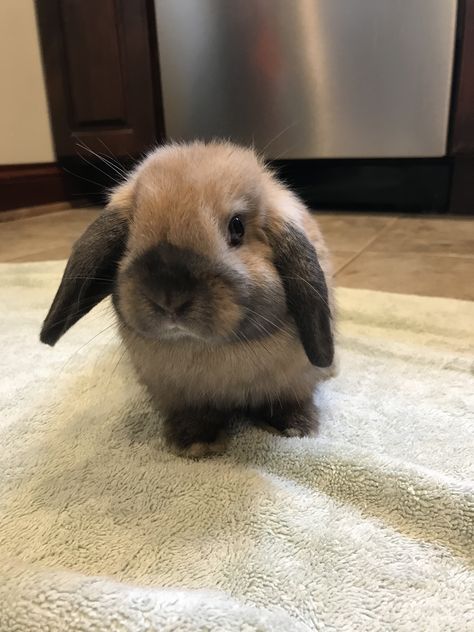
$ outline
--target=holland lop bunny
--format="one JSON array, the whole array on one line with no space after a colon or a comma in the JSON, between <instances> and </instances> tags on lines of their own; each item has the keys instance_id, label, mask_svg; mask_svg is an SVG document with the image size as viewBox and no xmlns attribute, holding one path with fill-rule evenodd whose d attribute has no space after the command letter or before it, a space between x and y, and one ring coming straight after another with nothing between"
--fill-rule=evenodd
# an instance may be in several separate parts
<instances>
[{"instance_id":1,"label":"holland lop bunny","mask_svg":"<svg viewBox=\"0 0 474 632\"><path fill-rule=\"evenodd\" d=\"M224 142L196 143L185 145L170 145L154 150L112 194L106 209L75 244L60 285L41 331L41 341L53 346L70 327L110 293L116 311L120 333L137 372L164 418L164 433L169 446L182 455L201 456L222 450L225 429L233 416L243 416L287 436L305 436L316 430L317 418L312 395L317 382L331 374L334 355L331 293L328 287L330 274L326 248L316 221L299 199L277 180L253 151Z\"/></svg>"}]
</instances>

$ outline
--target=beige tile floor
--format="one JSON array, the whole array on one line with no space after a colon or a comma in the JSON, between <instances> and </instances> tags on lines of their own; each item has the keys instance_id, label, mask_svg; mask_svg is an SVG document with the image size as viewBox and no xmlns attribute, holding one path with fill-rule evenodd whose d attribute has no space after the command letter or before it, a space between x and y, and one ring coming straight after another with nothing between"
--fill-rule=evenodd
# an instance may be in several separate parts
<instances>
[{"instance_id":1,"label":"beige tile floor","mask_svg":"<svg viewBox=\"0 0 474 632\"><path fill-rule=\"evenodd\" d=\"M434 218L359 214L317 213L324 234L333 254L337 284L343 286L431 296L440 296L474 300L474 219L438 217ZM73 242L96 216L98 211L94 209L76 209L0 223L0 262L13 261L19 262L61 259L68 256Z\"/></svg>"}]
</instances>

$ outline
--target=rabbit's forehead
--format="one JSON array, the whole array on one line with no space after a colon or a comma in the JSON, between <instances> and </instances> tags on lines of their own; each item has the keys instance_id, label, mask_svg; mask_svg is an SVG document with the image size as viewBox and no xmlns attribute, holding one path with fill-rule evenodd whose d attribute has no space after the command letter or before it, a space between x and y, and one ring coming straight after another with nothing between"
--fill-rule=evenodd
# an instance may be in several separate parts
<instances>
[{"instance_id":1,"label":"rabbit's forehead","mask_svg":"<svg viewBox=\"0 0 474 632\"><path fill-rule=\"evenodd\" d=\"M139 249L147 248L163 241L202 252L214 251L220 247L222 231L233 215L258 210L261 195L258 184L254 181L250 182L234 179L225 181L216 174L194 174L168 173L164 169L161 173L145 174L138 180L131 231L133 244Z\"/></svg>"}]
</instances>

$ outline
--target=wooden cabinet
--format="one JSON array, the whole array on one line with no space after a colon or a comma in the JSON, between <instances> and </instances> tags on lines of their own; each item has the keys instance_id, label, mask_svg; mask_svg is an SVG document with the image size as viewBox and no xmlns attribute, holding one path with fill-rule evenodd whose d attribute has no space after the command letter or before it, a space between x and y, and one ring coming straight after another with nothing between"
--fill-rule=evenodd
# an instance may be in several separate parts
<instances>
[{"instance_id":1,"label":"wooden cabinet","mask_svg":"<svg viewBox=\"0 0 474 632\"><path fill-rule=\"evenodd\" d=\"M63 161L85 152L79 145L84 144L96 153L108 153L118 157L137 156L163 136L160 105L158 67L152 2L145 0L37 0L36 5L53 133L58 160Z\"/></svg>"},{"instance_id":2,"label":"wooden cabinet","mask_svg":"<svg viewBox=\"0 0 474 632\"><path fill-rule=\"evenodd\" d=\"M453 96L452 110L453 122L450 152L453 157L451 188L449 211L456 214L474 214L474 208L474 0L460 0L459 11L459 40L457 74Z\"/></svg>"}]
</instances>

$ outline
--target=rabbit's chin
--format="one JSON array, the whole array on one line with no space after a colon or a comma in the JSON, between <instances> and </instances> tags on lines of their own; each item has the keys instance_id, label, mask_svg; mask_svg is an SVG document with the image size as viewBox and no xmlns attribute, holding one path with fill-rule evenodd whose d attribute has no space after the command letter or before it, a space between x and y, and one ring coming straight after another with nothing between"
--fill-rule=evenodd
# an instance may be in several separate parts
<instances>
[{"instance_id":1,"label":"rabbit's chin","mask_svg":"<svg viewBox=\"0 0 474 632\"><path fill-rule=\"evenodd\" d=\"M252 341L266 339L287 328L286 318L276 309L272 320L265 316L260 316L253 310L251 319L249 319L243 306L241 321L233 328L229 330L225 329L218 331L209 322L207 327L194 328L192 324L188 324L181 322L159 322L143 314L135 313L131 319L129 313L126 317L117 309L117 316L121 326L138 337L151 341L171 343L199 342L210 347L215 346L240 343L248 344Z\"/></svg>"},{"instance_id":2,"label":"rabbit's chin","mask_svg":"<svg viewBox=\"0 0 474 632\"><path fill-rule=\"evenodd\" d=\"M181 322L168 322L139 311L125 313L119 308L118 301L114 301L115 310L118 322L120 327L137 337L153 342L181 343L188 341L199 341L204 344L210 345L221 344L231 340L234 336L234 332L230 332L226 331L216 332L210 323L205 328L202 323L199 329L191 323Z\"/></svg>"},{"instance_id":3,"label":"rabbit's chin","mask_svg":"<svg viewBox=\"0 0 474 632\"><path fill-rule=\"evenodd\" d=\"M186 340L187 339L200 340L204 342L211 342L207 338L180 325L172 325L168 327L161 327L154 331L153 330L146 332L137 332L143 336L143 337L159 341L169 341L169 342Z\"/></svg>"},{"instance_id":4,"label":"rabbit's chin","mask_svg":"<svg viewBox=\"0 0 474 632\"><path fill-rule=\"evenodd\" d=\"M160 342L180 342L188 340L199 341L210 344L221 340L222 339L211 334L206 334L195 331L181 324L170 324L168 325L158 324L153 325L149 323L145 326L127 322L124 318L119 315L118 318L122 327L137 336L146 340Z\"/></svg>"}]
</instances>

